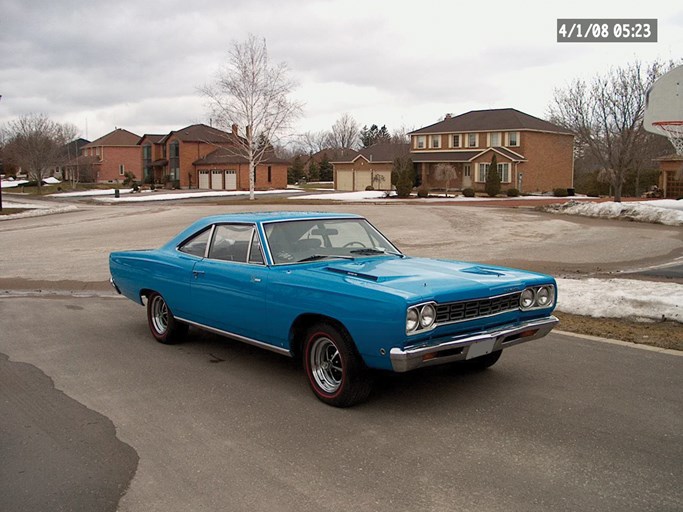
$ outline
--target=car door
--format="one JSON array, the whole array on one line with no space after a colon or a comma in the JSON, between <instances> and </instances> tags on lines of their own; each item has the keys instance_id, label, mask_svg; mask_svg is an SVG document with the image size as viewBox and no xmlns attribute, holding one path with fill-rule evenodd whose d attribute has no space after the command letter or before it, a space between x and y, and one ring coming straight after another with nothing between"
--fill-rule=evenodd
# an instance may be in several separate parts
<instances>
[{"instance_id":1,"label":"car door","mask_svg":"<svg viewBox=\"0 0 683 512\"><path fill-rule=\"evenodd\" d=\"M254 224L215 224L206 258L199 261L194 265L191 289L193 316L201 324L230 333L258 340L264 339L266 318L266 292L268 269L264 263L260 240Z\"/></svg>"}]
</instances>

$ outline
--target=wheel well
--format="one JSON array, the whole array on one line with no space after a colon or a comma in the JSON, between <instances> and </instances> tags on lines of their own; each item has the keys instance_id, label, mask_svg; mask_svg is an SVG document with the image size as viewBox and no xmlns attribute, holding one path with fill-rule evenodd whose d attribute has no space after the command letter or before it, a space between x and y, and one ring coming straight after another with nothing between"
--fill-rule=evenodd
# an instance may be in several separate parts
<instances>
[{"instance_id":1,"label":"wheel well","mask_svg":"<svg viewBox=\"0 0 683 512\"><path fill-rule=\"evenodd\" d=\"M301 355L303 348L304 337L307 329L317 323L327 323L335 327L347 335L353 343L353 339L344 325L339 321L331 317L323 315L310 313L300 315L293 323L290 329L289 335L290 349L294 358L298 359Z\"/></svg>"},{"instance_id":2,"label":"wheel well","mask_svg":"<svg viewBox=\"0 0 683 512\"><path fill-rule=\"evenodd\" d=\"M139 291L140 302L142 305L146 305L146 301L153 292L154 294L154 290L148 289L143 289ZM143 296L144 298L146 300L143 300Z\"/></svg>"}]
</instances>

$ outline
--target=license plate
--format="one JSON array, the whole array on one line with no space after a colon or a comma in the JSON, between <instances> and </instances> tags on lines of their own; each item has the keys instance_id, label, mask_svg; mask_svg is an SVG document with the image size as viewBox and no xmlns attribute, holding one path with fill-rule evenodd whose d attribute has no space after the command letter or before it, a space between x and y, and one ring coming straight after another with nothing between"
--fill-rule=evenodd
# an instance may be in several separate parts
<instances>
[{"instance_id":1,"label":"license plate","mask_svg":"<svg viewBox=\"0 0 683 512\"><path fill-rule=\"evenodd\" d=\"M467 352L466 359L470 359L488 354L492 352L494 348L495 343L496 339L491 339L489 340L485 340L472 344Z\"/></svg>"}]
</instances>

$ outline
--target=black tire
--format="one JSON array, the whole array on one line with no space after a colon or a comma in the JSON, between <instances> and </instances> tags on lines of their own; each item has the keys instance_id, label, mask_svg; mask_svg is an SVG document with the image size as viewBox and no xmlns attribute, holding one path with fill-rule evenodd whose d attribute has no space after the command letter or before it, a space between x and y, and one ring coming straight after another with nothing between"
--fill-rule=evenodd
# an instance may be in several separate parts
<instances>
[{"instance_id":1,"label":"black tire","mask_svg":"<svg viewBox=\"0 0 683 512\"><path fill-rule=\"evenodd\" d=\"M488 354L468 360L462 362L468 370L475 371L482 371L494 365L498 361L502 354L502 350L498 350Z\"/></svg>"},{"instance_id":2,"label":"black tire","mask_svg":"<svg viewBox=\"0 0 683 512\"><path fill-rule=\"evenodd\" d=\"M372 382L369 373L348 334L327 323L319 323L308 329L304 342L303 359L304 368L311 388L318 399L329 405L337 407L349 407L366 400L372 390Z\"/></svg>"},{"instance_id":3,"label":"black tire","mask_svg":"<svg viewBox=\"0 0 683 512\"><path fill-rule=\"evenodd\" d=\"M158 341L165 344L175 344L183 340L188 331L188 325L176 320L167 304L160 294L154 292L149 295L147 301L147 317L150 330L154 338Z\"/></svg>"}]
</instances>

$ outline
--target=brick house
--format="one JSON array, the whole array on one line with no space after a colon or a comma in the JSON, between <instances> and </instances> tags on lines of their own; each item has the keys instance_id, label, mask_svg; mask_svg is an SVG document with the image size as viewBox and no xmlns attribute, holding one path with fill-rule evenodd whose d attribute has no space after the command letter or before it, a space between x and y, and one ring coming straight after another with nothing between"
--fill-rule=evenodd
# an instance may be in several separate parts
<instances>
[{"instance_id":1,"label":"brick house","mask_svg":"<svg viewBox=\"0 0 683 512\"><path fill-rule=\"evenodd\" d=\"M559 126L511 108L473 111L456 116L447 115L441 122L411 132L410 154L423 184L428 187L471 188L482 192L485 188L486 174L492 158L496 154L498 170L501 176L502 190L517 188L523 192L546 192L558 188L573 188L573 148L574 136ZM439 172L439 164L449 164L453 172L447 183L443 174Z\"/></svg>"},{"instance_id":2,"label":"brick house","mask_svg":"<svg viewBox=\"0 0 683 512\"><path fill-rule=\"evenodd\" d=\"M113 182L122 181L126 172L131 172L138 180L142 175L140 155L140 148L137 144L140 136L121 128L117 128L113 131L81 147L80 157L86 157L79 159L80 163L89 167L94 182ZM69 167L74 167L75 163L70 162Z\"/></svg>"},{"instance_id":3,"label":"brick house","mask_svg":"<svg viewBox=\"0 0 683 512\"><path fill-rule=\"evenodd\" d=\"M247 159L226 148L219 148L193 163L197 179L198 188L202 189L223 190L249 190L249 163ZM255 190L282 189L287 188L287 172L289 161L278 158L272 151L266 153L260 163L256 166L255 183Z\"/></svg>"},{"instance_id":4,"label":"brick house","mask_svg":"<svg viewBox=\"0 0 683 512\"><path fill-rule=\"evenodd\" d=\"M238 126L233 124L231 133L203 124L194 124L164 135L154 134L146 134L137 142L141 148L141 159L145 180L157 183L171 183L183 188L217 189L224 190L244 190L249 188L248 162L243 158L238 156L229 148L235 148L237 144L245 140L238 135ZM257 168L256 177L256 188L265 189L286 187L287 163L277 159L271 152Z\"/></svg>"},{"instance_id":5,"label":"brick house","mask_svg":"<svg viewBox=\"0 0 683 512\"><path fill-rule=\"evenodd\" d=\"M344 191L361 191L370 186L378 190L392 190L391 176L394 159L398 156L408 155L410 148L409 144L402 144L384 143L375 145L356 151L347 149L338 151L331 162L334 168L334 189Z\"/></svg>"},{"instance_id":6,"label":"brick house","mask_svg":"<svg viewBox=\"0 0 683 512\"><path fill-rule=\"evenodd\" d=\"M659 187L664 198L677 199L683 197L683 156L675 153L663 157L657 158L661 172L659 180Z\"/></svg>"}]
</instances>

